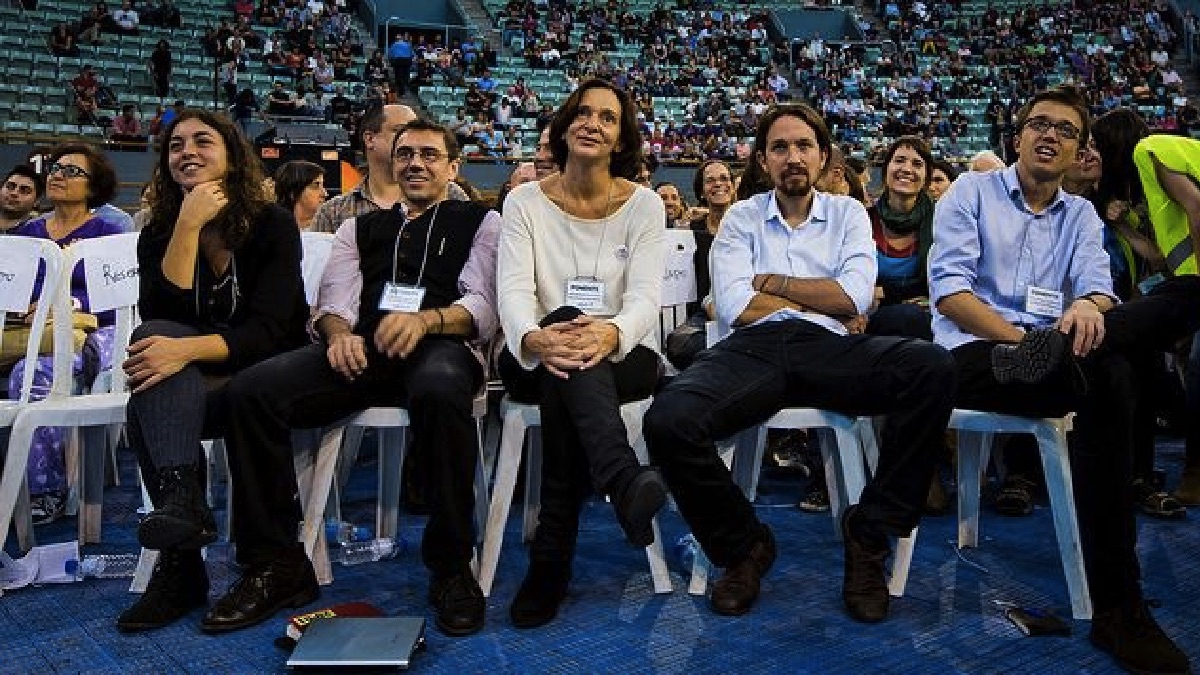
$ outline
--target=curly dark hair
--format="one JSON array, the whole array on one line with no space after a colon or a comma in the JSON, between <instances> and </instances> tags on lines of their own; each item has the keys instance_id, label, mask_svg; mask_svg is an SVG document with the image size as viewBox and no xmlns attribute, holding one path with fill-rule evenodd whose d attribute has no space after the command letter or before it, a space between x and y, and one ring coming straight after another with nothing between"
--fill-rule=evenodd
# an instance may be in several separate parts
<instances>
[{"instance_id":1,"label":"curly dark hair","mask_svg":"<svg viewBox=\"0 0 1200 675\"><path fill-rule=\"evenodd\" d=\"M284 163L275 171L274 178L276 200L279 205L291 213L296 203L305 189L319 177L325 176L324 169L318 164L302 160L295 160Z\"/></svg>"},{"instance_id":2,"label":"curly dark hair","mask_svg":"<svg viewBox=\"0 0 1200 675\"><path fill-rule=\"evenodd\" d=\"M568 157L568 149L565 136L568 127L574 122L584 94L591 89L602 88L612 92L617 98L621 108L619 118L619 142L612 155L609 170L610 176L623 178L636 182L642 158L642 138L636 115L637 109L627 93L610 82L596 78L582 83L566 100L556 112L549 126L549 137L551 153L559 171L563 171Z\"/></svg>"},{"instance_id":3,"label":"curly dark hair","mask_svg":"<svg viewBox=\"0 0 1200 675\"><path fill-rule=\"evenodd\" d=\"M263 188L265 173L263 166L237 125L227 117L205 110L188 108L182 111L162 133L167 142L163 143L152 181L153 202L151 219L146 229L167 231L173 228L179 213L184 195L182 188L172 177L169 165L170 151L170 139L180 123L194 119L210 127L220 135L226 147L228 171L224 180L224 190L228 203L218 216L212 221L219 230L226 245L235 251L247 240L253 220L271 204Z\"/></svg>"},{"instance_id":4,"label":"curly dark hair","mask_svg":"<svg viewBox=\"0 0 1200 675\"><path fill-rule=\"evenodd\" d=\"M68 143L56 146L49 153L48 160L50 164L54 164L65 155L76 154L84 156L88 163L88 169L89 177L88 182L89 190L86 204L89 209L95 208L109 202L117 191L117 178L114 166L104 154L91 145L83 143Z\"/></svg>"}]
</instances>

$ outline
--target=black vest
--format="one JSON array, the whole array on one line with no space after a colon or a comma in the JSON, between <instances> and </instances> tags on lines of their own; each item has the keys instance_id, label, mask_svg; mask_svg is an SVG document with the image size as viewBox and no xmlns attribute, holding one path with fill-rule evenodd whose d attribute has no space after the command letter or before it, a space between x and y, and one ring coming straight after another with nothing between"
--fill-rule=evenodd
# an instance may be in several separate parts
<instances>
[{"instance_id":1,"label":"black vest","mask_svg":"<svg viewBox=\"0 0 1200 675\"><path fill-rule=\"evenodd\" d=\"M356 236L363 282L360 296L359 319L353 332L368 337L372 335L385 313L378 307L385 283L393 280L393 251L397 252L395 265L396 283L416 285L423 257L427 256L424 273L419 284L426 289L421 308L445 307L461 297L458 280L471 252L476 233L489 210L485 207L466 201L444 200L435 208L429 209L401 229L404 222L399 205L392 209L373 212L356 218ZM401 240L396 250L396 239L399 234ZM428 252L424 251L428 237Z\"/></svg>"}]
</instances>

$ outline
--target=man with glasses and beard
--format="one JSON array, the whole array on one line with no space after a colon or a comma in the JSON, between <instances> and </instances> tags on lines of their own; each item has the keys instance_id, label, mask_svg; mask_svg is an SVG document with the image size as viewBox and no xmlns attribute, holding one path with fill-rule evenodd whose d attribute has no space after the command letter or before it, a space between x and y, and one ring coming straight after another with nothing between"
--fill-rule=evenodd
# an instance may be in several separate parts
<instances>
[{"instance_id":1,"label":"man with glasses and beard","mask_svg":"<svg viewBox=\"0 0 1200 675\"><path fill-rule=\"evenodd\" d=\"M711 249L712 289L718 325L728 336L704 352L657 396L645 419L644 433L651 456L660 465L681 512L709 559L726 570L713 587L710 605L717 614L742 615L751 609L776 553L773 533L757 516L716 451L714 441L762 422L784 407L817 407L855 415L886 415L878 470L842 521L845 551L844 603L852 618L876 623L886 617L889 599L884 572L890 537L906 537L917 524L952 407L954 384L953 360L943 349L923 340L862 335L878 271L867 210L854 198L823 193L813 189L830 157L831 136L820 116L807 105L780 105L764 114L757 129L753 157L776 188L736 203L727 211Z\"/></svg>"},{"instance_id":2,"label":"man with glasses and beard","mask_svg":"<svg viewBox=\"0 0 1200 675\"><path fill-rule=\"evenodd\" d=\"M378 210L346 220L338 229L318 295L312 326L321 341L255 365L231 394L231 435L256 449L273 448L270 456L290 459L293 453L274 449L291 443L290 428L320 427L372 406L404 406L411 416L415 453L423 457L426 498L431 512L420 550L431 577L428 597L440 629L451 637L472 634L484 626L485 600L470 569L474 540L474 484L477 444L471 403L485 381L480 348L494 335L498 324L495 294L497 242L501 221L499 214L471 202L448 199L448 187L459 171L459 151L452 132L428 121L414 119L392 140L392 172L403 193L403 207Z\"/></svg>"}]
</instances>

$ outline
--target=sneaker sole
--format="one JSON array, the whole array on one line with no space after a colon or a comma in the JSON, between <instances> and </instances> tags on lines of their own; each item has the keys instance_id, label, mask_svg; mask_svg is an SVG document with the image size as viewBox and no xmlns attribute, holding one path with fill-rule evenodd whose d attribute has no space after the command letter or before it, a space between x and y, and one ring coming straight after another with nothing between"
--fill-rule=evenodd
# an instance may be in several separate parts
<instances>
[{"instance_id":1,"label":"sneaker sole","mask_svg":"<svg viewBox=\"0 0 1200 675\"><path fill-rule=\"evenodd\" d=\"M1028 332L1023 340L1013 348L1009 345L1001 345L992 351L992 373L999 384L1018 382L1026 384L1038 384L1058 368L1067 350L1067 337L1055 329L1039 329Z\"/></svg>"},{"instance_id":2,"label":"sneaker sole","mask_svg":"<svg viewBox=\"0 0 1200 675\"><path fill-rule=\"evenodd\" d=\"M273 618L281 610L287 608L298 608L316 601L321 596L319 588L305 589L286 599L271 606L270 610L255 618L235 623L209 624L202 621L200 625L200 632L207 634L218 634L230 632L258 625Z\"/></svg>"}]
</instances>

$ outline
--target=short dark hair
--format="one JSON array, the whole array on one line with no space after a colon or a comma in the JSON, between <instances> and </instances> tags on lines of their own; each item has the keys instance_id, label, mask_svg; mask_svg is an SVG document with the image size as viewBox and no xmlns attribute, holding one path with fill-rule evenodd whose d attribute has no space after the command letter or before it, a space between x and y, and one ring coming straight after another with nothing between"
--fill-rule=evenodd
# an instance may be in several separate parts
<instances>
[{"instance_id":1,"label":"short dark hair","mask_svg":"<svg viewBox=\"0 0 1200 675\"><path fill-rule=\"evenodd\" d=\"M361 117L359 128L361 133L371 132L372 133L379 133L382 129L384 118L384 106L381 104L368 106Z\"/></svg>"},{"instance_id":2,"label":"short dark hair","mask_svg":"<svg viewBox=\"0 0 1200 675\"><path fill-rule=\"evenodd\" d=\"M682 192L676 184L670 181L660 181L653 184L652 188L656 194L661 187L673 187L679 195L681 201L686 207L687 205L686 199Z\"/></svg>"},{"instance_id":3,"label":"short dark hair","mask_svg":"<svg viewBox=\"0 0 1200 675\"><path fill-rule=\"evenodd\" d=\"M459 158L460 152L455 134L449 128L426 119L418 118L407 123L403 129L394 137L391 150L393 157L400 137L406 133L414 131L431 131L442 135L449 160L455 160Z\"/></svg>"},{"instance_id":4,"label":"short dark hair","mask_svg":"<svg viewBox=\"0 0 1200 675\"><path fill-rule=\"evenodd\" d=\"M6 182L15 175L29 179L34 185L35 196L39 198L44 194L44 179L31 165L25 164L17 164L5 176L4 180Z\"/></svg>"},{"instance_id":5,"label":"short dark hair","mask_svg":"<svg viewBox=\"0 0 1200 675\"><path fill-rule=\"evenodd\" d=\"M799 103L777 104L760 117L756 131L752 155L757 160L761 153L764 157L769 132L775 122L781 118L790 116L797 118L808 125L813 131L820 151L824 153L828 159L831 153L832 137L823 119L818 112L807 104ZM821 167L822 173L825 167Z\"/></svg>"},{"instance_id":6,"label":"short dark hair","mask_svg":"<svg viewBox=\"0 0 1200 675\"><path fill-rule=\"evenodd\" d=\"M550 147L554 162L560 171L564 170L568 155L568 147L564 137L568 126L575 120L583 95L591 89L602 88L612 92L618 99L621 109L619 117L619 149L615 149L611 157L609 169L610 176L636 181L642 157L641 134L637 119L635 106L627 93L606 80L595 78L583 83L569 96L555 114L549 127Z\"/></svg>"},{"instance_id":7,"label":"short dark hair","mask_svg":"<svg viewBox=\"0 0 1200 675\"><path fill-rule=\"evenodd\" d=\"M958 169L951 163L944 159L933 159L930 175L930 179L932 179L932 170L939 170L946 175L949 181L952 182L958 177L959 173Z\"/></svg>"},{"instance_id":8,"label":"short dark hair","mask_svg":"<svg viewBox=\"0 0 1200 675\"><path fill-rule=\"evenodd\" d=\"M1022 130L1033 108L1039 103L1047 101L1058 103L1071 107L1078 115L1081 121L1080 135L1078 141L1080 147L1086 146L1090 135L1090 115L1087 100L1081 91L1073 85L1061 84L1038 92L1023 105L1018 112L1015 121L1015 127L1018 132Z\"/></svg>"},{"instance_id":9,"label":"short dark hair","mask_svg":"<svg viewBox=\"0 0 1200 675\"><path fill-rule=\"evenodd\" d=\"M716 164L724 166L729 173L731 181L733 178L733 171L729 164L723 160L719 159L708 159L701 163L697 168L693 177L693 193L699 205L704 206L708 206L703 190L704 172L708 166Z\"/></svg>"},{"instance_id":10,"label":"short dark hair","mask_svg":"<svg viewBox=\"0 0 1200 675\"><path fill-rule=\"evenodd\" d=\"M50 152L48 158L50 165L56 162L62 157L69 154L78 154L84 156L88 162L89 184L89 193L86 203L89 209L98 207L110 201L116 192L117 184L117 178L114 166L108 157L91 145L83 143L68 143L56 146Z\"/></svg>"},{"instance_id":11,"label":"short dark hair","mask_svg":"<svg viewBox=\"0 0 1200 675\"><path fill-rule=\"evenodd\" d=\"M933 160L932 154L927 143L919 137L911 135L906 135L898 138L889 146L885 152L882 165L883 169L883 177L886 191L886 180L887 168L896 153L900 149L906 147L916 152L921 158L926 166L921 186L922 189L927 186L932 176Z\"/></svg>"},{"instance_id":12,"label":"short dark hair","mask_svg":"<svg viewBox=\"0 0 1200 675\"><path fill-rule=\"evenodd\" d=\"M278 168L274 175L274 186L277 204L291 212L303 191L314 181L325 174L324 169L318 164L302 160L293 160L285 163Z\"/></svg>"}]
</instances>

